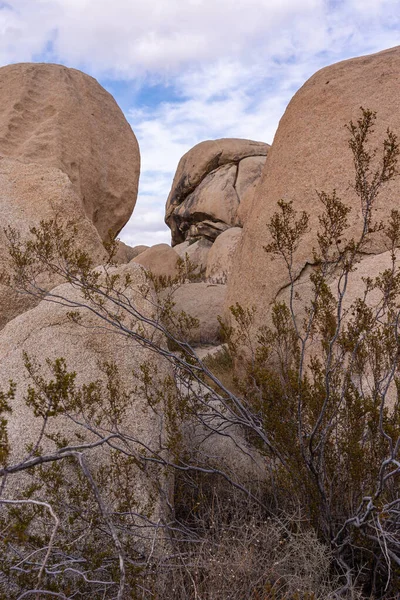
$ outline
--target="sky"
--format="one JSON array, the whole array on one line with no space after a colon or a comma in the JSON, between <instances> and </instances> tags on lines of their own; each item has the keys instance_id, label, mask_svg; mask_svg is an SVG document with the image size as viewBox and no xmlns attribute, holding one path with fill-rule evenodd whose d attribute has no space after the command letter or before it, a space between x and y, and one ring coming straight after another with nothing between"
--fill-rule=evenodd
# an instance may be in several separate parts
<instances>
[{"instance_id":1,"label":"sky","mask_svg":"<svg viewBox=\"0 0 400 600\"><path fill-rule=\"evenodd\" d=\"M272 143L279 120L292 96L307 79L320 68L347 58L373 53L400 44L400 0L8 0L0 2L0 65L21 62L53 62L80 69L96 78L114 96L132 127L140 144L142 165L138 199L132 217L119 236L128 245L170 243L170 233L164 222L164 207L178 162L182 155L200 141L225 137L245 138Z\"/></svg>"}]
</instances>

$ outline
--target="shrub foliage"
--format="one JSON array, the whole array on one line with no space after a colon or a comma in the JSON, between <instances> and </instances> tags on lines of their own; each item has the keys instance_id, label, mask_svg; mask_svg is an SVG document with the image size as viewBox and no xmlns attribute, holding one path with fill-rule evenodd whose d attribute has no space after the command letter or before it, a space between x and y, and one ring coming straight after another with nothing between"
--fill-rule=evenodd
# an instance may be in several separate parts
<instances>
[{"instance_id":1,"label":"shrub foliage","mask_svg":"<svg viewBox=\"0 0 400 600\"><path fill-rule=\"evenodd\" d=\"M83 324L75 303L41 287L39 273L56 274L82 292L81 304L107 326L162 357L169 365L169 374L160 382L153 365L143 364L133 376L134 388L146 396L150 408L165 416L166 439L162 450L149 448L143 441L141 451L133 451L129 437L120 427L132 396L123 389L132 382L120 382L116 365L103 365L104 379L79 388L62 357L48 363L52 379L46 380L32 356L24 359L31 381L25 399L36 417L43 420L42 436L48 436L56 447L52 454L43 453L39 440L33 440L23 460L14 464L7 436L7 419L16 395L14 383L0 395L0 460L1 464L0 585L4 598L43 597L78 598L251 598L255 600L306 600L343 597L396 598L400 592L400 435L399 362L400 276L397 254L400 243L400 212L393 209L386 223L374 221L376 204L387 183L396 178L399 148L396 136L388 129L381 151L370 147L376 113L362 108L359 119L346 125L355 171L354 193L358 204L358 226L350 228L351 208L334 191L317 193L322 208L310 267L305 274L297 268L296 253L309 229L309 214L296 212L293 202L281 200L266 230L265 252L285 266L290 284L274 303L263 327L255 331L253 307L232 306L232 325L221 323L226 341L220 353L202 362L185 337L196 321L183 313L175 314L172 291L197 271L188 261L182 261L179 275L173 280L158 280L149 274L149 282L161 296L151 317L144 317L126 295L133 280L117 275L111 266L97 272L87 255L79 251L55 220L32 229L30 239L24 240L12 229L7 232L14 271L6 281L22 292L64 304L71 320ZM163 519L153 521L151 506L144 510L131 495L133 477L155 465L176 477L175 492ZM200 452L188 447L185 434L193 426L205 438L229 440L238 453L245 452L265 466L260 481L249 482L244 475L216 462L212 452ZM361 260L376 237L386 242L387 269L362 279L361 292L355 298L351 291ZM60 433L50 437L46 424L61 414L83 424L97 439L73 444ZM109 465L94 470L86 456L101 445L111 449ZM23 471L28 479L22 496L8 497L5 482ZM145 332L149 326L167 339L167 345Z\"/></svg>"}]
</instances>

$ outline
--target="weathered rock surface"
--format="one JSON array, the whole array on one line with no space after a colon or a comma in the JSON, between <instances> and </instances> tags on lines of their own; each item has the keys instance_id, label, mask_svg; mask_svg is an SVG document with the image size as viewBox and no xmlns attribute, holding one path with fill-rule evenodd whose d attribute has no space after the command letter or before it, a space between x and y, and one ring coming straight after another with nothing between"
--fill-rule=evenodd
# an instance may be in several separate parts
<instances>
[{"instance_id":1,"label":"weathered rock surface","mask_svg":"<svg viewBox=\"0 0 400 600\"><path fill-rule=\"evenodd\" d=\"M103 240L108 239L110 231L114 237L129 219L136 202L140 162L138 144L130 126L112 96L93 78L77 70L58 65L23 63L0 68L0 155L43 166L57 168L68 175L88 217L93 223ZM33 191L31 201L35 205L40 202L39 195Z\"/></svg>"},{"instance_id":2,"label":"weathered rock surface","mask_svg":"<svg viewBox=\"0 0 400 600\"><path fill-rule=\"evenodd\" d=\"M227 427L227 423L215 416L225 409L214 400L210 405L209 421L214 430L219 427L223 434L211 432L207 427L198 423L187 423L184 428L184 435L185 451L195 464L202 464L216 468L230 475L234 481L238 482L250 489L254 489L262 482L267 481L268 465L266 460L245 438L239 426ZM206 422L208 417L203 413L203 417Z\"/></svg>"},{"instance_id":3,"label":"weathered rock surface","mask_svg":"<svg viewBox=\"0 0 400 600\"><path fill-rule=\"evenodd\" d=\"M204 220L204 215L207 215L208 219L217 222L222 222L228 225L233 226L237 210L239 206L239 197L234 187L237 173L237 166L228 164L219 168L207 175L197 187L174 212L174 218L181 223L181 231L185 223L197 223Z\"/></svg>"},{"instance_id":4,"label":"weathered rock surface","mask_svg":"<svg viewBox=\"0 0 400 600\"><path fill-rule=\"evenodd\" d=\"M114 261L118 264L125 264L129 262L134 258L135 258L140 254L149 248L149 246L141 245L133 247L126 244L120 240L118 240L117 245L117 250L114 256Z\"/></svg>"},{"instance_id":5,"label":"weathered rock surface","mask_svg":"<svg viewBox=\"0 0 400 600\"><path fill-rule=\"evenodd\" d=\"M131 262L139 264L149 270L154 276L158 277L162 276L174 278L178 273L178 269L177 262L180 256L167 244L157 244L142 252L131 261Z\"/></svg>"},{"instance_id":6,"label":"weathered rock surface","mask_svg":"<svg viewBox=\"0 0 400 600\"><path fill-rule=\"evenodd\" d=\"M216 344L220 343L220 326L217 317L222 314L225 299L226 289L226 285L211 284L203 282L197 283L188 283L182 285L173 292L172 299L175 304L174 311L178 314L183 311L192 317L199 320L199 327L191 331L187 341L193 345Z\"/></svg>"},{"instance_id":7,"label":"weathered rock surface","mask_svg":"<svg viewBox=\"0 0 400 600\"><path fill-rule=\"evenodd\" d=\"M351 120L356 121L360 116L360 106L377 111L377 120L371 140L372 146L380 145L389 126L395 133L400 134L400 112L398 102L400 63L400 46L373 55L349 60L322 69L307 81L291 100L281 121L267 159L259 185L252 201L251 211L244 225L242 241L238 250L228 286L227 307L237 301L244 306L256 306L259 326L268 314L268 309L280 290L290 283L282 261L272 259L263 249L268 237L266 225L277 210L277 202L281 199L293 201L293 207L298 211L307 211L310 215L310 228L299 247L295 257L294 270L299 273L308 263L312 263L321 206L315 190L331 192L335 187L338 195L352 208L349 218L351 235L356 234L361 222L359 202L352 187L354 183L354 171L352 155L348 145L349 133L344 126ZM386 221L392 208L398 208L400 182L397 177L377 199L374 219ZM376 254L387 250L378 233L372 241L370 251Z\"/></svg>"},{"instance_id":8,"label":"weathered rock surface","mask_svg":"<svg viewBox=\"0 0 400 600\"><path fill-rule=\"evenodd\" d=\"M8 464L21 460L27 454L26 445L37 443L44 419L34 416L33 411L24 401L28 386L33 384L24 366L23 351L41 365L40 371L47 381L51 378L46 359L65 358L68 370L77 372L76 382L79 387L99 379L104 381L104 374L98 366L105 361L117 364L121 385L128 393L132 386L132 370L138 368L141 363L156 364L159 374L166 373L162 359L146 350L131 339L121 336L103 322L99 329L99 319L86 310L79 309L83 327L67 319L67 308L44 300L38 306L14 319L0 333L0 389L7 390L11 378L17 385L16 395L12 403L12 412L9 417L8 434L12 452ZM122 433L127 433L151 447L157 449L163 437L161 418L149 407L145 398L136 390L132 396L118 426ZM137 499L137 509L158 517L162 508L162 497L159 493L159 485L167 491L167 479L156 469L140 469L132 466L131 481L132 498ZM78 424L64 414L49 419L46 432L54 434L58 431L71 443L83 443L76 435L83 434L87 442L100 439L85 429L85 415L72 413L82 424ZM130 274L133 283L128 292L129 298L144 316L151 316L152 305L138 290L138 286L146 285L146 279L142 269L137 265L132 263L117 268L114 272L121 275ZM95 477L98 468L108 462L110 449L104 447L89 451L86 456ZM82 295L67 283L55 288L58 295L75 301L82 301ZM105 403L103 421L95 427L105 435L114 428L109 406ZM43 436L40 443L43 453L56 451L55 442ZM17 479L20 490L25 486L25 475L13 475L8 483L14 491ZM132 452L139 452L141 448L139 444L131 443ZM102 489L103 498L110 490ZM93 426L96 419L88 417ZM151 333L145 325L147 336Z\"/></svg>"},{"instance_id":9,"label":"weathered rock surface","mask_svg":"<svg viewBox=\"0 0 400 600\"><path fill-rule=\"evenodd\" d=\"M187 239L205 236L212 240L223 230L234 225L242 193L259 177L260 169L253 164L245 163L241 169L241 161L245 161L250 157L256 157L256 164L262 163L270 145L259 142L239 139L221 139L219 140L202 142L193 148L180 160L166 205L166 222L172 231L172 246L181 243ZM236 186L240 174L239 188ZM210 227L214 222L217 227ZM207 225L202 228L203 222Z\"/></svg>"},{"instance_id":10,"label":"weathered rock surface","mask_svg":"<svg viewBox=\"0 0 400 600\"><path fill-rule=\"evenodd\" d=\"M137 245L139 246L135 246L132 248L129 247L129 255L131 256L130 260L132 260L134 258L135 258L145 251L149 249L150 247L146 245Z\"/></svg>"},{"instance_id":11,"label":"weathered rock surface","mask_svg":"<svg viewBox=\"0 0 400 600\"><path fill-rule=\"evenodd\" d=\"M262 171L266 161L266 157L263 156L259 157L250 157L242 160L239 164L236 188L240 201L236 216L235 224L243 228L243 226L251 209L252 201L261 178Z\"/></svg>"},{"instance_id":12,"label":"weathered rock surface","mask_svg":"<svg viewBox=\"0 0 400 600\"><path fill-rule=\"evenodd\" d=\"M174 249L184 261L187 254L190 261L193 265L197 266L200 271L205 270L207 265L207 262L210 250L212 247L212 242L206 238L201 238L194 243L186 242L174 246Z\"/></svg>"},{"instance_id":13,"label":"weathered rock surface","mask_svg":"<svg viewBox=\"0 0 400 600\"><path fill-rule=\"evenodd\" d=\"M9 226L21 233L22 238L29 235L29 228L39 225L40 221L53 219L57 215L58 222L64 225L68 234L68 227L76 226L77 232L76 241L80 249L88 253L97 265L106 260L106 252L96 229L84 212L80 198L68 176L58 168L22 162L14 159L0 158L0 209L2 217L2 226L0 230L0 273L10 274L10 264L7 241L3 229ZM0 329L14 317L37 304L37 300L31 296L18 294L12 289L4 285L0 285ZM40 282L48 290L61 282L54 276L51 280L47 278Z\"/></svg>"},{"instance_id":14,"label":"weathered rock surface","mask_svg":"<svg viewBox=\"0 0 400 600\"><path fill-rule=\"evenodd\" d=\"M229 279L236 249L242 235L242 229L238 227L233 227L222 233L215 241L208 255L208 258L206 270L206 279L212 282L221 283L226 283Z\"/></svg>"}]
</instances>

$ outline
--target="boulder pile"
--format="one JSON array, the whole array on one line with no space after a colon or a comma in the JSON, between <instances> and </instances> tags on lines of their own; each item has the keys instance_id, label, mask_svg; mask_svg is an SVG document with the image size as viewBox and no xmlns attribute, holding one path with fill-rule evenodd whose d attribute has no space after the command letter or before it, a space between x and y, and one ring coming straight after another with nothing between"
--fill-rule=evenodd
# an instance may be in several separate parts
<instances>
[{"instance_id":1,"label":"boulder pile","mask_svg":"<svg viewBox=\"0 0 400 600\"><path fill-rule=\"evenodd\" d=\"M245 308L255 307L255 328L270 321L273 301L287 299L290 280L287 271L265 251L269 224L280 200L290 201L297 212L306 211L310 215L309 227L295 253L293 267L301 299L309 297L321 207L318 191L336 192L349 208L349 234L356 235L363 221L354 187L354 167L345 124L360 117L360 105L378 113L372 142L382 143L388 127L400 135L400 113L398 106L400 47L369 56L345 61L318 71L294 96L280 122L273 145L244 139L223 139L199 143L180 159L166 204L165 220L171 230L172 243L133 247L117 242L114 266L105 268L107 242L114 240L131 215L136 202L140 162L137 139L113 98L92 78L76 70L52 64L23 64L0 68L0 204L3 227L0 232L0 272L5 275L10 267L7 238L15 230L24 236L42 221L54 219L67 229L75 227L78 247L89 255L102 277L123 282L117 300L99 326L95 313L105 315L110 297L95 296L96 310L83 310L91 294L82 295L72 281L62 284L57 276L41 281L49 301L52 290L58 297L54 303L19 294L7 285L6 278L0 279L0 391L14 379L18 390L11 396L12 414L7 414L11 461L23 460L29 452L56 452L60 431L73 443L91 442L104 424L104 434L117 431L131 451L132 494L137 498L137 516L159 524L174 512L172 476L165 465L179 445L227 460L235 475L250 474L251 467L239 465L244 454L258 467L239 426L228 442L213 428L224 422L224 410L206 433L195 422L177 426L178 398L184 403L191 394L201 399L202 412L212 411L211 395L203 394L208 379L199 377L186 387L181 374L188 365L197 365L195 356L177 359L176 342L165 330L166 308L158 303L170 293L176 314L186 313L200 322L187 340L202 359L222 344L219 315L228 320L230 306L237 302ZM28 407L31 379L26 372L26 354L39 361L44 377L51 377L51 360L63 356L81 386L104 380L104 364L116 363L130 395L119 423L96 420L97 430L88 425L95 412L69 416L57 414L43 436L43 418ZM360 295L364 279L389 265L391 256L379 228L371 234L367 253L361 257L348 288L351 300ZM400 178L392 180L375 203L374 220L386 223L392 209L399 207ZM91 448L89 461L94 470L110 463L111 446L101 450ZM187 259L197 268L197 280L174 281ZM165 382L151 395L148 391L159 376ZM77 311L67 316L64 300ZM21 491L27 482L23 476L16 480ZM337 287L336 272L329 283ZM166 430L176 435L166 441ZM80 438L82 427L88 439ZM158 276L163 283L153 285Z\"/></svg>"},{"instance_id":2,"label":"boulder pile","mask_svg":"<svg viewBox=\"0 0 400 600\"><path fill-rule=\"evenodd\" d=\"M217 140L201 142L184 155L179 162L170 193L167 200L165 221L171 229L173 246L186 241L191 242L203 237L213 242L219 234L231 227L242 226L246 209L241 206L250 202L249 192L253 191L265 163L269 145L264 143L239 139L221 139Z\"/></svg>"}]
</instances>

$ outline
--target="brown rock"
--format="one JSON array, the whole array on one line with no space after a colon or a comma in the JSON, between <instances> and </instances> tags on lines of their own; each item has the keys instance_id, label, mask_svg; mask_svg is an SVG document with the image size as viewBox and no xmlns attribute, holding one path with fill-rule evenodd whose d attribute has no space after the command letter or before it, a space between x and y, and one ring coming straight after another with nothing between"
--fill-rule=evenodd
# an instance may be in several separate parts
<instances>
[{"instance_id":1,"label":"brown rock","mask_svg":"<svg viewBox=\"0 0 400 600\"><path fill-rule=\"evenodd\" d=\"M215 283L227 283L230 275L234 258L234 254L237 246L241 238L242 233L242 229L238 227L234 227L227 230L217 237L208 255L208 258L206 270L206 279Z\"/></svg>"},{"instance_id":2,"label":"brown rock","mask_svg":"<svg viewBox=\"0 0 400 600\"><path fill-rule=\"evenodd\" d=\"M209 253L213 243L206 238L201 238L194 243L184 242L174 247L174 249L184 261L186 256L187 255L191 263L196 266L199 272L205 270Z\"/></svg>"},{"instance_id":3,"label":"brown rock","mask_svg":"<svg viewBox=\"0 0 400 600\"><path fill-rule=\"evenodd\" d=\"M257 181L261 175L264 166L266 161L266 156L254 156L252 157L244 158L239 162L236 186L236 190L240 199L246 193L247 189Z\"/></svg>"},{"instance_id":4,"label":"brown rock","mask_svg":"<svg viewBox=\"0 0 400 600\"><path fill-rule=\"evenodd\" d=\"M233 226L236 214L239 204L239 199L234 187L237 173L237 165L225 165L209 173L196 188L174 212L174 217L176 221L180 223L181 232L187 230L192 222L196 223L204 220L204 215L207 215L208 219L218 222L223 222L229 225Z\"/></svg>"},{"instance_id":5,"label":"brown rock","mask_svg":"<svg viewBox=\"0 0 400 600\"><path fill-rule=\"evenodd\" d=\"M7 66L0 69L0 155L48 167L57 168L68 175L82 203L87 216L92 221L103 240L116 235L129 219L136 202L140 162L138 145L135 137L123 114L110 94L93 78L77 70L53 64L34 64L26 63Z\"/></svg>"},{"instance_id":6,"label":"brown rock","mask_svg":"<svg viewBox=\"0 0 400 600\"><path fill-rule=\"evenodd\" d=\"M213 141L206 141L197 145L182 157L178 165L166 206L166 222L172 230L172 244L176 245L184 241L185 237L186 225L186 214L180 215L175 212L197 188L209 174L225 165L235 166L243 159L250 156L266 156L269 146L263 143L239 139L222 139ZM213 198L206 200L207 193L203 187L203 196L201 200L202 205L212 206L212 210L218 210L219 198ZM235 185L237 167L235 170L228 168L225 172L230 174L235 172L235 176L230 185ZM185 218L183 232L180 228L183 215ZM231 214L228 209L228 220ZM216 189L212 188L214 194ZM196 222L197 219L191 219Z\"/></svg>"},{"instance_id":7,"label":"brown rock","mask_svg":"<svg viewBox=\"0 0 400 600\"><path fill-rule=\"evenodd\" d=\"M235 481L245 485L247 489L254 489L255 485L261 482L268 482L268 462L245 437L243 430L238 426L227 427L226 421L216 415L225 413L223 405L214 400L208 403L210 407L209 420L215 430L219 428L225 433L215 433L195 420L184 425L183 435L185 446L185 451L195 464L204 464L204 457L207 457L207 464L226 473L231 473ZM207 416L204 410L202 416L207 422Z\"/></svg>"},{"instance_id":8,"label":"brown rock","mask_svg":"<svg viewBox=\"0 0 400 600\"><path fill-rule=\"evenodd\" d=\"M143 252L149 248L149 246L142 245L131 247L120 240L118 240L117 245L117 251L114 256L114 261L118 264L125 264L129 262Z\"/></svg>"},{"instance_id":9,"label":"brown rock","mask_svg":"<svg viewBox=\"0 0 400 600\"><path fill-rule=\"evenodd\" d=\"M117 364L121 384L129 392L132 382L132 370L137 368L143 363L155 362L159 373L166 373L166 367L161 358L148 351L131 339L116 334L116 330L101 321L87 310L79 309L83 327L67 319L67 307L43 300L38 306L13 320L0 332L0 389L7 389L10 378L17 384L16 395L12 402L12 412L9 417L8 434L12 452L9 464L21 460L27 453L26 444L34 444L38 441L43 421L42 417L35 417L32 409L26 405L24 396L31 381L24 366L23 351L41 365L40 371L46 379L50 379L50 372L45 358L54 359L64 357L68 369L77 373L76 382L79 387L99 379L104 381L104 374L98 366L105 361ZM121 432L126 433L157 450L163 437L162 419L149 407L146 399L136 390L119 426ZM131 475L132 495L137 501L138 512L146 509L150 500L153 507L152 517L159 518L162 509L163 497L159 492L159 484L168 492L168 484L164 474L149 466L144 471L134 466ZM118 268L114 272L121 275L130 274L133 283L127 292L129 299L144 316L151 316L153 306L138 289L147 284L142 268L132 263ZM78 414L77 419L81 425L64 415L50 418L46 430L54 435L58 430L71 443L83 442L76 437L83 434L87 442L99 439L85 428L85 416ZM86 453L95 480L98 468L109 461L110 449L105 446ZM63 284L54 290L59 296L75 301L82 301L81 293L68 284ZM7 482L13 491L18 480L19 494L26 480L24 474L10 477ZM44 436L39 444L44 453L54 451L56 447L53 441ZM113 427L112 422L94 426L106 435ZM134 442L131 447L139 453L143 447ZM103 500L110 490L103 489ZM153 333L145 326L146 335ZM149 297L154 299L149 289ZM120 317L125 322L123 312ZM105 405L106 415L109 408Z\"/></svg>"},{"instance_id":10,"label":"brown rock","mask_svg":"<svg viewBox=\"0 0 400 600\"><path fill-rule=\"evenodd\" d=\"M116 251L113 256L113 261L118 264L125 264L129 262L133 257L133 256L128 257L131 253L132 248L130 247L120 240L118 240L117 243Z\"/></svg>"},{"instance_id":11,"label":"brown rock","mask_svg":"<svg viewBox=\"0 0 400 600\"><path fill-rule=\"evenodd\" d=\"M190 226L188 233L188 238L190 242L199 238L205 238L213 242L222 232L226 231L230 227L228 224L221 222L216 222L209 220L205 220L198 223L195 223Z\"/></svg>"},{"instance_id":12,"label":"brown rock","mask_svg":"<svg viewBox=\"0 0 400 600\"><path fill-rule=\"evenodd\" d=\"M150 247L146 245L139 245L132 248L129 247L129 253L130 259L131 261L134 257L135 258L145 251L149 249Z\"/></svg>"},{"instance_id":13,"label":"brown rock","mask_svg":"<svg viewBox=\"0 0 400 600\"><path fill-rule=\"evenodd\" d=\"M58 222L67 228L73 225L77 228L77 243L81 250L88 252L96 265L106 260L106 253L97 231L85 214L79 196L67 175L57 168L29 163L3 158L0 162L0 208L3 226L0 230L0 273L10 274L10 264L8 252L8 244L3 229L10 226L21 234L22 238L29 237L29 229L34 226L38 226L41 220L51 220L57 215ZM18 294L7 286L0 285L0 329L14 317L37 304L37 299L27 295ZM55 277L43 279L40 283L48 290L61 282Z\"/></svg>"},{"instance_id":14,"label":"brown rock","mask_svg":"<svg viewBox=\"0 0 400 600\"><path fill-rule=\"evenodd\" d=\"M339 196L353 208L350 214L351 234L355 234L361 221L359 202L352 188L354 181L354 171L352 155L347 142L349 134L343 125L360 118L360 106L377 111L377 119L371 145L381 144L388 126L396 133L400 134L400 112L397 99L398 95L400 67L400 46L374 55L349 60L324 68L308 80L292 99L281 121L266 162L261 181L253 200L251 211L244 225L242 242L237 253L228 288L227 307L237 301L244 306L257 306L258 324L263 322L270 306L280 290L288 283L287 271L281 261L272 259L263 249L268 237L266 225L276 211L278 199L291 200L296 211L307 211L310 215L310 229L304 238L295 257L294 270L298 273L313 259L312 250L316 243L316 234L321 207L315 190L330 192L335 187ZM398 178L388 185L377 201L374 216L377 220L386 220L392 208L398 208L400 182ZM377 254L385 249L380 239L376 238L373 250Z\"/></svg>"},{"instance_id":15,"label":"brown rock","mask_svg":"<svg viewBox=\"0 0 400 600\"><path fill-rule=\"evenodd\" d=\"M266 157L263 156L259 157L251 157L243 159L239 164L236 186L236 190L238 194L240 202L236 216L235 224L243 228L243 226L251 209L252 200L254 196L256 188L260 181L261 175L266 161Z\"/></svg>"},{"instance_id":16,"label":"brown rock","mask_svg":"<svg viewBox=\"0 0 400 600\"><path fill-rule=\"evenodd\" d=\"M167 244L157 244L140 253L140 254L131 261L132 263L136 263L141 265L150 271L156 277L164 276L174 278L178 273L177 262L180 256Z\"/></svg>"},{"instance_id":17,"label":"brown rock","mask_svg":"<svg viewBox=\"0 0 400 600\"><path fill-rule=\"evenodd\" d=\"M190 337L186 340L193 345L216 344L220 343L220 326L217 317L222 314L226 291L226 286L201 282L199 283L188 283L182 285L174 291L172 299L175 304L174 311L178 314L182 311L199 320L199 327L190 332Z\"/></svg>"}]
</instances>

